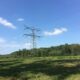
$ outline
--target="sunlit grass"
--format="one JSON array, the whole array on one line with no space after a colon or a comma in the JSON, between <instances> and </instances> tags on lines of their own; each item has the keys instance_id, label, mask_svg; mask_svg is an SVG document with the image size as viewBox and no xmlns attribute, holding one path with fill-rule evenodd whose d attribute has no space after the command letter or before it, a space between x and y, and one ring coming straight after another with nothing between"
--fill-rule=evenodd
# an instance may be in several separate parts
<instances>
[{"instance_id":1,"label":"sunlit grass","mask_svg":"<svg viewBox=\"0 0 80 80\"><path fill-rule=\"evenodd\" d=\"M80 80L80 74L72 74L74 75L70 75L66 80Z\"/></svg>"},{"instance_id":2,"label":"sunlit grass","mask_svg":"<svg viewBox=\"0 0 80 80\"><path fill-rule=\"evenodd\" d=\"M56 56L52 57L37 57L21 58L8 58L0 59L0 80L80 80L80 56Z\"/></svg>"}]
</instances>

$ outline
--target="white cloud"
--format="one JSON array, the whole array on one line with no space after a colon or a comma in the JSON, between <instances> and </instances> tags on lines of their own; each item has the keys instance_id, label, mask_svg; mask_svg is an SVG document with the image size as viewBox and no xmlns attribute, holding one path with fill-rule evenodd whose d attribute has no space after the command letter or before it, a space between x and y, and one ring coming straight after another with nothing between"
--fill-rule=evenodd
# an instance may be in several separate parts
<instances>
[{"instance_id":1,"label":"white cloud","mask_svg":"<svg viewBox=\"0 0 80 80\"><path fill-rule=\"evenodd\" d=\"M3 43L7 42L6 41L4 38L0 38L0 44Z\"/></svg>"},{"instance_id":2,"label":"white cloud","mask_svg":"<svg viewBox=\"0 0 80 80\"><path fill-rule=\"evenodd\" d=\"M1 38L0 39L0 54L7 54L13 52L17 50L26 48L27 49L31 49L31 45L32 47L31 43L27 43L29 42L25 43L26 42L22 43L19 43L15 41L11 41L11 43L9 40L9 42Z\"/></svg>"},{"instance_id":3,"label":"white cloud","mask_svg":"<svg viewBox=\"0 0 80 80\"><path fill-rule=\"evenodd\" d=\"M16 42L17 43L8 42L10 43L7 42L5 43L0 44L0 49L1 47L4 48L12 48L23 49L23 48L30 49L31 47L31 43L23 43L19 44Z\"/></svg>"},{"instance_id":4,"label":"white cloud","mask_svg":"<svg viewBox=\"0 0 80 80\"><path fill-rule=\"evenodd\" d=\"M24 19L22 18L18 18L17 21L24 21Z\"/></svg>"},{"instance_id":5,"label":"white cloud","mask_svg":"<svg viewBox=\"0 0 80 80\"><path fill-rule=\"evenodd\" d=\"M2 24L2 25L13 29L17 29L16 28L12 23L5 19L1 17L0 18L0 24Z\"/></svg>"},{"instance_id":6,"label":"white cloud","mask_svg":"<svg viewBox=\"0 0 80 80\"><path fill-rule=\"evenodd\" d=\"M23 46L23 48L30 49L32 46L32 44L30 43L24 43Z\"/></svg>"},{"instance_id":7,"label":"white cloud","mask_svg":"<svg viewBox=\"0 0 80 80\"><path fill-rule=\"evenodd\" d=\"M45 36L52 36L59 35L65 32L67 32L67 28L55 28L52 32L46 31L44 33Z\"/></svg>"}]
</instances>

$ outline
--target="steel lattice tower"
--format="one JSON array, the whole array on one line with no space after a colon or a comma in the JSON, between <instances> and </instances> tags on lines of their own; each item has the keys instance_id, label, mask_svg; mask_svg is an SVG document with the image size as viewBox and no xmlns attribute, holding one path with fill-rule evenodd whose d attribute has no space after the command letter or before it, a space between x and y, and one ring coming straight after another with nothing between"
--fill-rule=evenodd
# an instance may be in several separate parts
<instances>
[{"instance_id":1,"label":"steel lattice tower","mask_svg":"<svg viewBox=\"0 0 80 80\"><path fill-rule=\"evenodd\" d=\"M34 27L29 27L25 25L24 24L25 30L29 30L31 33L26 34L28 33L24 34L27 38L28 36L31 37L32 43L32 49L36 49L36 38L41 36L36 35L38 34L36 33L40 31L40 30Z\"/></svg>"}]
</instances>

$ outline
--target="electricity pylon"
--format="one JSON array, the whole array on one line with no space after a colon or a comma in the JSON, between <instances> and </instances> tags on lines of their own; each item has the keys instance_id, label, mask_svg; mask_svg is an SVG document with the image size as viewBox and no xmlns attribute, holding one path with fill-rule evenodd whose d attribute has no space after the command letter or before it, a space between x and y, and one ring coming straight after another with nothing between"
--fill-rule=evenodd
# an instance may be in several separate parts
<instances>
[{"instance_id":1,"label":"electricity pylon","mask_svg":"<svg viewBox=\"0 0 80 80\"><path fill-rule=\"evenodd\" d=\"M39 37L37 38L41 37L35 34L38 34L35 32L39 32L40 30L34 27L29 27L25 25L24 24L25 30L29 30L31 33L26 34L28 33L24 34L27 38L28 36L31 37L32 41L32 49L35 49L36 47L36 38Z\"/></svg>"}]
</instances>

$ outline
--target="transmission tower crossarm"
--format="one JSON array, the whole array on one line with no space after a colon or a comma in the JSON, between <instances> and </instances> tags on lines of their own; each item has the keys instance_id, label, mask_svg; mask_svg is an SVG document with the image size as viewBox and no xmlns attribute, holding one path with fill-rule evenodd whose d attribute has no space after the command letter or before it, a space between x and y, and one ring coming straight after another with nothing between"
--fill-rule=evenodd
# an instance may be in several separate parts
<instances>
[{"instance_id":1,"label":"transmission tower crossarm","mask_svg":"<svg viewBox=\"0 0 80 80\"><path fill-rule=\"evenodd\" d=\"M23 34L26 36L34 36L31 34Z\"/></svg>"},{"instance_id":2,"label":"transmission tower crossarm","mask_svg":"<svg viewBox=\"0 0 80 80\"><path fill-rule=\"evenodd\" d=\"M30 36L41 37L41 36L34 35L30 34L23 34L26 36Z\"/></svg>"},{"instance_id":3,"label":"transmission tower crossarm","mask_svg":"<svg viewBox=\"0 0 80 80\"><path fill-rule=\"evenodd\" d=\"M41 30L33 27L32 28L25 25L24 24L25 30L27 29L35 31L39 31Z\"/></svg>"}]
</instances>

